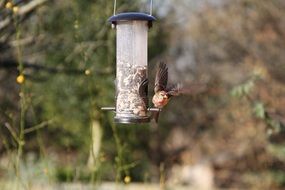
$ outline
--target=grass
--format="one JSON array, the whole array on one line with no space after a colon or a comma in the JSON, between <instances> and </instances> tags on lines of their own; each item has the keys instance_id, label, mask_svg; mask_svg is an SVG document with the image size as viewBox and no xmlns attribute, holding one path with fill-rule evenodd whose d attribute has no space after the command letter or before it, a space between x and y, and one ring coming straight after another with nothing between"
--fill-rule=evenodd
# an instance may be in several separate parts
<instances>
[{"instance_id":1,"label":"grass","mask_svg":"<svg viewBox=\"0 0 285 190\"><path fill-rule=\"evenodd\" d=\"M48 185L43 183L36 183L31 185L29 189L30 190L59 190L57 189L64 190L92 190L96 189L101 190L162 190L159 184L152 184L134 183L126 185L122 184L118 184L114 182L105 182L98 186L90 185L92 184L72 183L52 184ZM10 190L14 188L15 184L12 182L6 182L0 181L0 185L2 188L2 190ZM176 187L172 187L164 188L167 190L194 190L195 188L184 187L182 186L178 186ZM20 189L21 190L25 188Z\"/></svg>"}]
</instances>

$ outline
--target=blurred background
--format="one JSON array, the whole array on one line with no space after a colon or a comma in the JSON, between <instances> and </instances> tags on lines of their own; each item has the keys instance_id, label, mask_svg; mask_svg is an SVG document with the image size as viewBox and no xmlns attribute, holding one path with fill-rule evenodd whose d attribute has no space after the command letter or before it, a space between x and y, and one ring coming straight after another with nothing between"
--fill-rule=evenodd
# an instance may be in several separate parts
<instances>
[{"instance_id":1,"label":"blurred background","mask_svg":"<svg viewBox=\"0 0 285 190\"><path fill-rule=\"evenodd\" d=\"M19 184L13 187L29 189L34 184L74 183L95 184L110 182L160 184L160 188L184 186L198 189L227 188L240 189L285 189L285 14L285 0L179 0L154 0L153 13L157 20L149 32L149 80L154 81L155 69L160 60L166 61L169 67L170 81L181 83L190 90L187 94L174 98L163 111L158 125L153 123L142 125L119 125L113 123L113 113L100 111L101 107L114 105L115 53L115 32L106 20L113 14L114 2L103 0L0 0L0 182L4 188L10 182ZM131 11L149 12L150 1L142 0L117 0L117 13ZM149 91L153 94L151 85Z\"/></svg>"}]
</instances>

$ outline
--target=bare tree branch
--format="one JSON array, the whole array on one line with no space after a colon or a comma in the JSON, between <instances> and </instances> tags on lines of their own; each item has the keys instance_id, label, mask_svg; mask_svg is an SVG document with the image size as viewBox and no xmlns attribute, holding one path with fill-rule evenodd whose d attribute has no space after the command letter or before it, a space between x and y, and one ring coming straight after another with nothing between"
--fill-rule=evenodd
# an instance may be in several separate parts
<instances>
[{"instance_id":1,"label":"bare tree branch","mask_svg":"<svg viewBox=\"0 0 285 190\"><path fill-rule=\"evenodd\" d=\"M61 73L66 74L81 75L85 75L85 69L69 69L61 67L51 67L33 63L25 62L23 62L23 64L24 68L29 69L31 69L37 71L42 71L47 72L51 74L59 74ZM0 60L0 69L16 69L18 66L18 62L15 60ZM95 74L100 75L106 75L111 74L112 70L108 69L100 71L95 71Z\"/></svg>"},{"instance_id":2,"label":"bare tree branch","mask_svg":"<svg viewBox=\"0 0 285 190\"><path fill-rule=\"evenodd\" d=\"M34 0L32 1L26 5L21 7L19 10L18 14L20 15L24 15L30 12L39 6L48 1L46 0Z\"/></svg>"},{"instance_id":3,"label":"bare tree branch","mask_svg":"<svg viewBox=\"0 0 285 190\"><path fill-rule=\"evenodd\" d=\"M43 39L43 35L40 35L36 37L34 36L30 36L22 39L10 41L9 45L10 44L13 47L19 46L23 46L31 44L37 41L37 40L41 40Z\"/></svg>"},{"instance_id":4,"label":"bare tree branch","mask_svg":"<svg viewBox=\"0 0 285 190\"><path fill-rule=\"evenodd\" d=\"M16 14L21 17L24 16L29 13L35 9L39 6L48 1L46 0L34 0L30 2L25 5L19 7L19 9L17 13ZM11 24L12 20L12 18L6 18L0 22L0 31L4 29Z\"/></svg>"},{"instance_id":5,"label":"bare tree branch","mask_svg":"<svg viewBox=\"0 0 285 190\"><path fill-rule=\"evenodd\" d=\"M45 66L37 64L27 62L23 62L23 66L28 69L32 69L38 71L43 71L48 72L54 74L58 73L73 74L84 74L85 70L73 69L60 68L52 67ZM1 69L17 68L18 66L18 62L15 60L0 60L0 69L3 68Z\"/></svg>"},{"instance_id":6,"label":"bare tree branch","mask_svg":"<svg viewBox=\"0 0 285 190\"><path fill-rule=\"evenodd\" d=\"M10 24L12 19L11 18L8 18L4 19L4 20L0 22L0 32L2 30Z\"/></svg>"}]
</instances>

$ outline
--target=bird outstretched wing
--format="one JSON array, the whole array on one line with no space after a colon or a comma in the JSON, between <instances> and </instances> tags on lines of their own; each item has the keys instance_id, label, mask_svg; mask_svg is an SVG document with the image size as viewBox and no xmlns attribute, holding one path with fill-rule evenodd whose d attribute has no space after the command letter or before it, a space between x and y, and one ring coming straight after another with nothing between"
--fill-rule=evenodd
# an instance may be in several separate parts
<instances>
[{"instance_id":1,"label":"bird outstretched wing","mask_svg":"<svg viewBox=\"0 0 285 190\"><path fill-rule=\"evenodd\" d=\"M148 107L148 98L147 100L148 92L148 79L146 78L144 78L140 84L139 87L138 91L140 96L144 103L146 108Z\"/></svg>"},{"instance_id":2,"label":"bird outstretched wing","mask_svg":"<svg viewBox=\"0 0 285 190\"><path fill-rule=\"evenodd\" d=\"M180 84L176 84L174 85L170 85L170 86L166 88L167 96L169 97L173 96L177 96L180 95L181 89L181 85Z\"/></svg>"},{"instance_id":3,"label":"bird outstretched wing","mask_svg":"<svg viewBox=\"0 0 285 190\"><path fill-rule=\"evenodd\" d=\"M156 73L155 81L155 85L154 92L156 93L163 90L166 90L168 78L168 69L165 63L164 62L160 62L159 66Z\"/></svg>"}]
</instances>

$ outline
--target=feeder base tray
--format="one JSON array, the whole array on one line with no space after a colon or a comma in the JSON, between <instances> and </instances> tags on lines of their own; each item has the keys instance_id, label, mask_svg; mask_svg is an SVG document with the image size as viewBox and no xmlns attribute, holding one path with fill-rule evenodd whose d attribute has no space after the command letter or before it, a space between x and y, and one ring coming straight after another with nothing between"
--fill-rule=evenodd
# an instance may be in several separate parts
<instances>
[{"instance_id":1,"label":"feeder base tray","mask_svg":"<svg viewBox=\"0 0 285 190\"><path fill-rule=\"evenodd\" d=\"M150 117L135 118L129 117L115 117L114 120L116 123L127 124L132 124L145 123L149 123L150 121Z\"/></svg>"}]
</instances>

